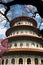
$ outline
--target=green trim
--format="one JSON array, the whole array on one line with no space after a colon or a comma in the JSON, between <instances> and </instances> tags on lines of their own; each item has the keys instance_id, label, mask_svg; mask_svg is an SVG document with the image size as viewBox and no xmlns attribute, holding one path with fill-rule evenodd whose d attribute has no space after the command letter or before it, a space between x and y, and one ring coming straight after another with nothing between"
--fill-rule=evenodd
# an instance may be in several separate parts
<instances>
[{"instance_id":1,"label":"green trim","mask_svg":"<svg viewBox=\"0 0 43 65\"><path fill-rule=\"evenodd\" d=\"M25 40L27 39L23 39L19 40L21 39L16 39L15 41L14 37L12 40L11 37L8 43L13 42L24 42L22 41L27 42L25 41L30 42L35 42L43 45L43 42L40 40L35 39L33 38L29 39Z\"/></svg>"},{"instance_id":2,"label":"green trim","mask_svg":"<svg viewBox=\"0 0 43 65\"><path fill-rule=\"evenodd\" d=\"M15 58L15 54L17 57L19 55L20 56L24 55L22 56L26 55L30 55L30 58L32 56L36 56L34 57L38 56L43 57L43 53L37 52L6 52L2 55L5 56L14 56Z\"/></svg>"},{"instance_id":3,"label":"green trim","mask_svg":"<svg viewBox=\"0 0 43 65\"><path fill-rule=\"evenodd\" d=\"M33 22L30 20L24 19L20 19L22 20L16 21L13 22L13 26L15 26L15 23L20 22L29 22L33 24L34 26L34 22Z\"/></svg>"},{"instance_id":4,"label":"green trim","mask_svg":"<svg viewBox=\"0 0 43 65\"><path fill-rule=\"evenodd\" d=\"M26 28L21 28L19 29L20 28L17 29L13 30L15 29L10 30L9 36L10 35L15 32L18 31L18 32L23 30L24 31L30 31L40 36L40 32L37 30L29 28L29 30Z\"/></svg>"}]
</instances>

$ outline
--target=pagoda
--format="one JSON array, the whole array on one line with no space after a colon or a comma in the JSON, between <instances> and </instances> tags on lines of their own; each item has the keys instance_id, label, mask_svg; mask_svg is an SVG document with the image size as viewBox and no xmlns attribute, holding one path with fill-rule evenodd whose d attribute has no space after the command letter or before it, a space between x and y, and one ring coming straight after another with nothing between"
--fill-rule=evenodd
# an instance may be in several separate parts
<instances>
[{"instance_id":1,"label":"pagoda","mask_svg":"<svg viewBox=\"0 0 43 65\"><path fill-rule=\"evenodd\" d=\"M7 40L9 41L7 43L8 47L7 49L6 52L3 53L2 58L1 65L7 65L5 64L10 65L37 65L35 64L39 65L43 64L43 38L41 36L40 31L37 27L37 23L33 18L26 16L22 16L14 18L11 22L10 20L10 27L6 32L6 37L7 35L6 39L3 40L2 43L6 42L4 41Z\"/></svg>"}]
</instances>

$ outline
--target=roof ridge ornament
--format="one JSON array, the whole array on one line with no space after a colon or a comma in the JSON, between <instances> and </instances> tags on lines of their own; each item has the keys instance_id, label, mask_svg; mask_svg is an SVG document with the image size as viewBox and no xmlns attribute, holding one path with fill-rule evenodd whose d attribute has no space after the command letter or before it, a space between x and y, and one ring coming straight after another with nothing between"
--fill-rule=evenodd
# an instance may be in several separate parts
<instances>
[{"instance_id":1,"label":"roof ridge ornament","mask_svg":"<svg viewBox=\"0 0 43 65\"><path fill-rule=\"evenodd\" d=\"M24 16L24 11L22 11L22 16Z\"/></svg>"},{"instance_id":2,"label":"roof ridge ornament","mask_svg":"<svg viewBox=\"0 0 43 65\"><path fill-rule=\"evenodd\" d=\"M24 7L22 7L22 16L24 16Z\"/></svg>"}]
</instances>

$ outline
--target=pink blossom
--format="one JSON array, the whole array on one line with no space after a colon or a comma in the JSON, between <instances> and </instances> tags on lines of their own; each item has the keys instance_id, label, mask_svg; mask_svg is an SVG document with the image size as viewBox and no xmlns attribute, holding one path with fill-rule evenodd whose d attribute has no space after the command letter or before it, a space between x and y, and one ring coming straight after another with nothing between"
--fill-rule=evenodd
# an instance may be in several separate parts
<instances>
[{"instance_id":1,"label":"pink blossom","mask_svg":"<svg viewBox=\"0 0 43 65\"><path fill-rule=\"evenodd\" d=\"M1 40L0 43L0 56L7 50L8 46L7 47L8 40Z\"/></svg>"}]
</instances>

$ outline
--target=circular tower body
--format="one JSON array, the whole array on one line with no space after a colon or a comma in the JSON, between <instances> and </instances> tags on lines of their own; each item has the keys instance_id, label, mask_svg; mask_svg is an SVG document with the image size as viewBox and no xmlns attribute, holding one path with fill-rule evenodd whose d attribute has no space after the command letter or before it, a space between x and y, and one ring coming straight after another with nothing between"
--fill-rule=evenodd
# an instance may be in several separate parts
<instances>
[{"instance_id":1,"label":"circular tower body","mask_svg":"<svg viewBox=\"0 0 43 65\"><path fill-rule=\"evenodd\" d=\"M37 27L37 25L36 21L32 18L25 16L20 16L22 17L18 17L14 19L10 22L10 26L11 26L6 32L6 37L7 35L6 39L5 39L1 42L4 43L7 38L8 42L8 44L7 42L8 48L4 54L3 53L2 64L4 65L8 64L9 65L21 65L19 64L23 65L27 65L32 64L30 65L40 64L38 65L43 64L43 39L41 38L40 31Z\"/></svg>"}]
</instances>

